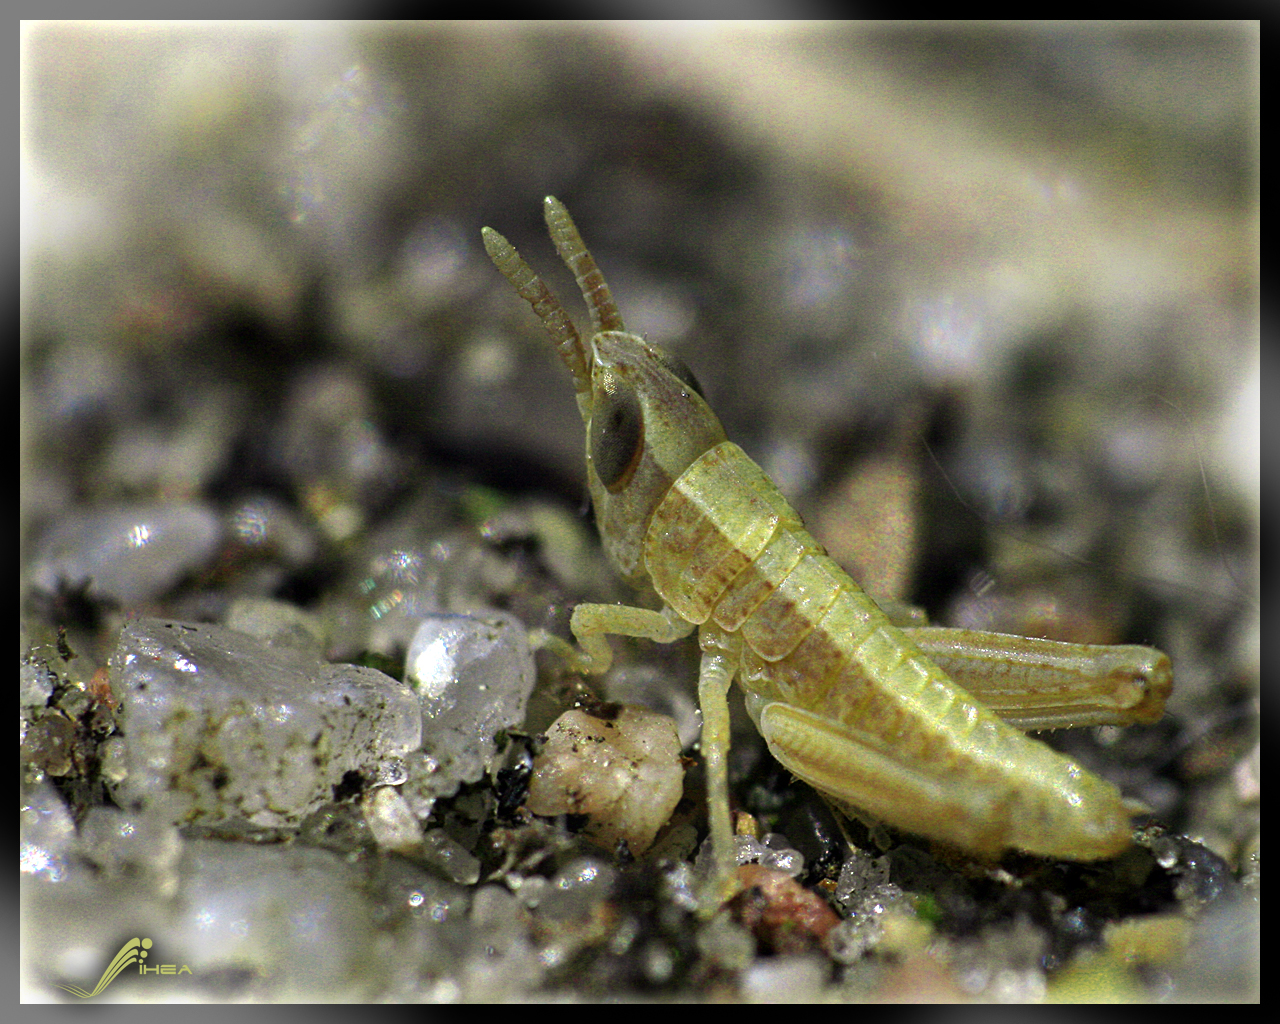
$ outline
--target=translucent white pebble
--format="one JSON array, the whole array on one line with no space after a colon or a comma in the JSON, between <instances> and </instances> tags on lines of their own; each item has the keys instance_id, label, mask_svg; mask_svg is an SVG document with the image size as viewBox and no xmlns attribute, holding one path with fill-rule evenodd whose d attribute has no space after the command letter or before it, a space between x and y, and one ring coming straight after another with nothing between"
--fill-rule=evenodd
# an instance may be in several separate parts
<instances>
[{"instance_id":1,"label":"translucent white pebble","mask_svg":"<svg viewBox=\"0 0 1280 1024\"><path fill-rule=\"evenodd\" d=\"M462 783L475 782L498 766L498 734L522 724L537 674L524 623L502 612L493 611L478 615L435 615L424 619L413 637L406 657L406 681L412 686L421 707L421 753L407 760L410 776L405 788L416 813L424 815L435 798L453 795Z\"/></svg>"},{"instance_id":2,"label":"translucent white pebble","mask_svg":"<svg viewBox=\"0 0 1280 1024\"><path fill-rule=\"evenodd\" d=\"M61 585L77 587L87 583L90 595L112 599L127 607L164 594L185 576L204 567L216 553L225 536L221 521L214 512L200 504L168 503L67 511L38 541L31 571L33 585L51 593Z\"/></svg>"},{"instance_id":3,"label":"translucent white pebble","mask_svg":"<svg viewBox=\"0 0 1280 1024\"><path fill-rule=\"evenodd\" d=\"M258 827L291 827L328 799L349 771L374 775L382 761L406 754L419 746L421 722L416 699L407 686L371 668L328 663L297 649L269 646L244 633L225 627L143 618L126 625L110 662L112 687L120 703L125 751L113 796L122 808L154 808L175 823L213 823L239 819Z\"/></svg>"},{"instance_id":4,"label":"translucent white pebble","mask_svg":"<svg viewBox=\"0 0 1280 1024\"><path fill-rule=\"evenodd\" d=\"M616 872L610 865L592 857L584 857L573 860L552 877L539 903L539 916L546 918L564 920L588 916L594 906L608 897L616 877Z\"/></svg>"},{"instance_id":5,"label":"translucent white pebble","mask_svg":"<svg viewBox=\"0 0 1280 1024\"><path fill-rule=\"evenodd\" d=\"M528 809L538 815L581 814L590 817L583 835L610 850L623 838L634 855L645 852L668 819L683 793L683 769L680 759L681 745L673 719L634 705L608 705L612 713L608 718L595 717L578 708L564 713L548 728L546 744L534 763L527 802Z\"/></svg>"},{"instance_id":6,"label":"translucent white pebble","mask_svg":"<svg viewBox=\"0 0 1280 1024\"><path fill-rule=\"evenodd\" d=\"M49 882L62 882L68 877L67 862L71 857L76 839L76 829L73 818L50 780L45 780L23 791L21 799L19 864L21 873L34 876Z\"/></svg>"}]
</instances>

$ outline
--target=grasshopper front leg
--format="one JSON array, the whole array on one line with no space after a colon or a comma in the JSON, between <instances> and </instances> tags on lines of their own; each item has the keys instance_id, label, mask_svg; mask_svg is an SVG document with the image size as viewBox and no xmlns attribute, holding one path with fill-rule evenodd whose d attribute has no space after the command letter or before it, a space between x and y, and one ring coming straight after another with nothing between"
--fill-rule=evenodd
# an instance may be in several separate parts
<instances>
[{"instance_id":1,"label":"grasshopper front leg","mask_svg":"<svg viewBox=\"0 0 1280 1024\"><path fill-rule=\"evenodd\" d=\"M571 670L594 675L603 674L612 665L613 651L604 637L608 634L648 639L660 643L670 643L688 636L694 630L694 624L686 621L667 605L660 612L632 606L583 603L576 606L571 617L570 628L580 645L578 651L571 648L564 654Z\"/></svg>"},{"instance_id":2,"label":"grasshopper front leg","mask_svg":"<svg viewBox=\"0 0 1280 1024\"><path fill-rule=\"evenodd\" d=\"M710 915L734 895L737 889L726 758L730 747L730 717L727 696L738 669L737 644L719 630L704 630L698 693L702 719L701 747L706 774L707 800L713 862L710 876L699 899L700 913ZM667 605L659 612L625 605L580 604L574 609L570 628L581 645L579 650L568 649L568 659L571 669L598 675L607 670L612 661L612 651L605 638L606 634L645 638L665 644L686 637L696 628Z\"/></svg>"}]
</instances>

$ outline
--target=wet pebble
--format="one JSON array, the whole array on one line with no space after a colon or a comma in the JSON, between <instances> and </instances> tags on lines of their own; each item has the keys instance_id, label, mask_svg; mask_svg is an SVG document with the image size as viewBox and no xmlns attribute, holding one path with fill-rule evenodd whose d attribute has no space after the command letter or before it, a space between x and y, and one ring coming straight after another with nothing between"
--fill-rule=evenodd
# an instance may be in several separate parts
<instances>
[{"instance_id":1,"label":"wet pebble","mask_svg":"<svg viewBox=\"0 0 1280 1024\"><path fill-rule=\"evenodd\" d=\"M186 576L206 566L218 550L225 532L217 514L201 503L158 503L73 510L60 517L39 540L31 569L32 584L49 594L63 588L87 587L88 595L130 607L162 595Z\"/></svg>"},{"instance_id":2,"label":"wet pebble","mask_svg":"<svg viewBox=\"0 0 1280 1024\"><path fill-rule=\"evenodd\" d=\"M113 740L119 779L112 794L121 806L162 808L172 821L214 824L239 818L258 828L295 825L332 795L349 772L375 772L379 763L417 748L420 738L420 717L410 688L371 668L327 663L289 648L271 647L244 633L216 626L141 618L126 626L111 661L113 690L120 704L123 738Z\"/></svg>"},{"instance_id":3,"label":"wet pebble","mask_svg":"<svg viewBox=\"0 0 1280 1024\"><path fill-rule=\"evenodd\" d=\"M406 678L420 705L421 749L407 759L406 795L419 817L427 816L436 798L454 795L463 783L475 782L496 768L500 752L497 739L502 732L522 724L537 674L523 623L511 616L497 611L479 615L438 615L421 619L406 657Z\"/></svg>"}]
</instances>

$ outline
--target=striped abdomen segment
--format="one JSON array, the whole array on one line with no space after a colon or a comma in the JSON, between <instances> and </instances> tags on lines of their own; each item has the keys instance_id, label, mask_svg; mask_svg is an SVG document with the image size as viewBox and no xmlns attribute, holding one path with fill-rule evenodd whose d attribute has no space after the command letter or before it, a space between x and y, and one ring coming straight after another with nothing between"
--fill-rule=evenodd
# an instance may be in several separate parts
<instances>
[{"instance_id":1,"label":"striped abdomen segment","mask_svg":"<svg viewBox=\"0 0 1280 1024\"><path fill-rule=\"evenodd\" d=\"M706 451L674 482L653 513L645 539L645 565L655 589L684 619L701 625L711 618L722 628L733 633L785 583L789 574L807 555L822 554L823 548L803 530L802 522L765 474L735 443L725 441ZM829 594L790 595L791 599L829 604L838 586L833 579ZM795 621L789 606L775 624L786 631ZM774 658L794 648L794 643L778 637L767 650L783 645Z\"/></svg>"},{"instance_id":2,"label":"striped abdomen segment","mask_svg":"<svg viewBox=\"0 0 1280 1024\"><path fill-rule=\"evenodd\" d=\"M886 713L885 698L909 715L973 727L975 714L982 714L940 670L924 658L873 602L804 529L799 518L761 469L730 441L706 451L672 486L653 515L646 540L646 565L656 590L686 621L713 625L743 640L741 681L751 692L875 728L873 720Z\"/></svg>"}]
</instances>

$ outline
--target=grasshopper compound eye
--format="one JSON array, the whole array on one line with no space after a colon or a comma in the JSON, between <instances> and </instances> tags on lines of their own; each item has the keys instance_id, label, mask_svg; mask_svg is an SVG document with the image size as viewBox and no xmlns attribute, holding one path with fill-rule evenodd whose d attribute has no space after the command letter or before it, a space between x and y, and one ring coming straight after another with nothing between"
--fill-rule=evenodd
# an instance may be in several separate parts
<instances>
[{"instance_id":1,"label":"grasshopper compound eye","mask_svg":"<svg viewBox=\"0 0 1280 1024\"><path fill-rule=\"evenodd\" d=\"M593 468L603 486L611 493L618 493L628 484L640 460L644 449L644 422L641 404L633 388L626 383L613 378L593 412L589 430L590 446Z\"/></svg>"}]
</instances>

